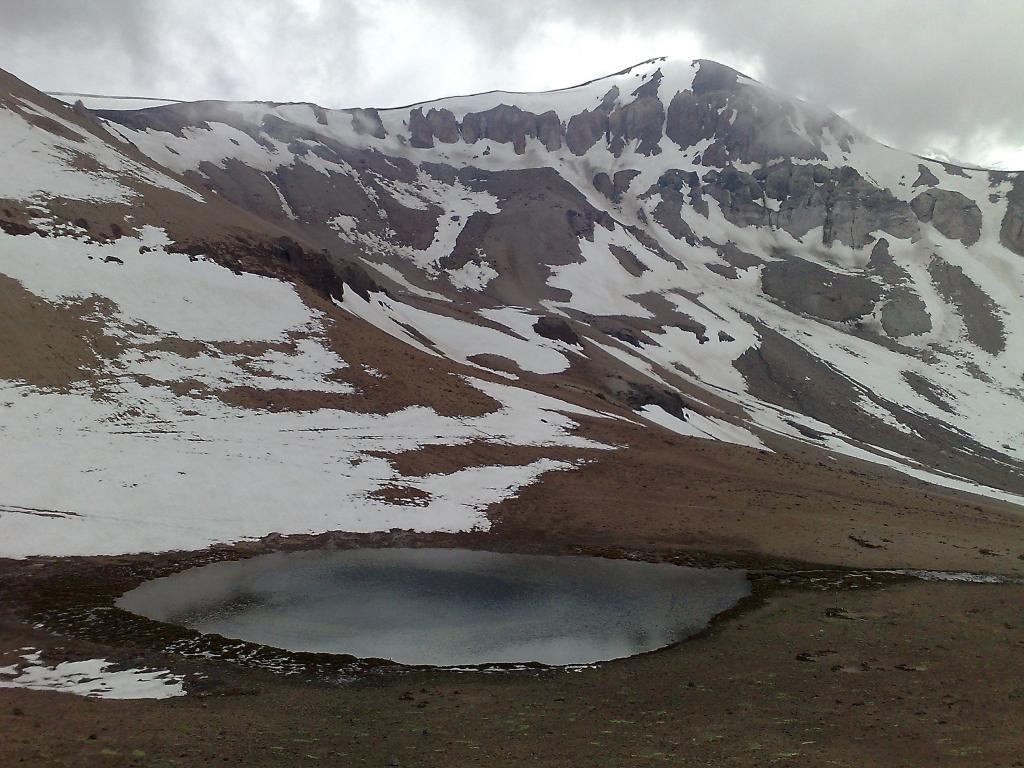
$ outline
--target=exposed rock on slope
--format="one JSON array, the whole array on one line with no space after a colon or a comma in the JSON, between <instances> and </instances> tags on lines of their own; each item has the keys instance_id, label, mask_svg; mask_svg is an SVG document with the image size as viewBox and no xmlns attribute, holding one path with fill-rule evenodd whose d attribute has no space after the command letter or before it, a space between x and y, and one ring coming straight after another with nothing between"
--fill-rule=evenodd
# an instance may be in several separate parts
<instances>
[{"instance_id":1,"label":"exposed rock on slope","mask_svg":"<svg viewBox=\"0 0 1024 768\"><path fill-rule=\"evenodd\" d=\"M755 449L868 462L934 483L1012 500L1024 493L1024 426L1015 416L1022 408L1024 184L1016 174L957 168L877 144L831 112L791 99L715 62L656 59L574 88L531 94L494 92L392 109L331 110L308 104L197 102L126 112L63 107L7 75L0 81L0 132L15 149L0 156L0 287L18 303L0 319L14 333L34 295L61 338L81 332L93 340L90 353L69 341L66 357L44 359L23 345L3 374L31 395L20 400L18 439L44 443L47 381L64 376L94 392L104 407L64 404L112 457L128 444L99 425L121 418L131 430L152 422L245 456L265 445L278 491L250 500L256 511L245 524L205 527L181 546L269 531L269 506L292 494L304 507L289 529L485 526L487 505L581 458L592 460L610 445L583 436L581 423L626 418L746 452ZM480 437L530 458L409 480L367 446L376 438L401 451L452 449ZM215 295L223 305L190 330L131 302L130 284L194 309ZM74 519L66 501L33 486L8 502L21 508L54 509L85 528L98 523ZM397 511L378 490L399 480L429 496L428 507ZM153 462L184 462L190 438L160 438ZM0 511L0 523L39 536L56 522ZM157 472L146 493L173 493L175 477ZM113 505L135 503L134 491L121 490Z\"/></svg>"},{"instance_id":2,"label":"exposed rock on slope","mask_svg":"<svg viewBox=\"0 0 1024 768\"><path fill-rule=\"evenodd\" d=\"M925 191L913 199L909 204L921 222L931 222L941 234L947 238L960 240L967 247L977 242L981 234L982 214L976 203L961 193L933 188Z\"/></svg>"}]
</instances>

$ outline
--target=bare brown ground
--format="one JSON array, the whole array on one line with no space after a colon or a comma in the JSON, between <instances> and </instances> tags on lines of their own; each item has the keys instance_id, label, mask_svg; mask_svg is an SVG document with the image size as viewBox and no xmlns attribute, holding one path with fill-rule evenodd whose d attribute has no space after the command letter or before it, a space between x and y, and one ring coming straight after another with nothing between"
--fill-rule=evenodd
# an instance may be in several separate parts
<instances>
[{"instance_id":1,"label":"bare brown ground","mask_svg":"<svg viewBox=\"0 0 1024 768\"><path fill-rule=\"evenodd\" d=\"M588 420L585 433L606 443L630 445L626 450L589 452L590 463L572 472L549 473L538 483L490 510L494 534L503 538L539 537L582 544L621 546L659 551L692 550L782 558L859 567L902 567L1024 574L1024 512L1006 505L945 491L866 464L761 452L711 441L682 439L660 431L611 420Z\"/></svg>"},{"instance_id":2,"label":"bare brown ground","mask_svg":"<svg viewBox=\"0 0 1024 768\"><path fill-rule=\"evenodd\" d=\"M100 369L105 361L117 356L119 350L117 340L103 334L103 321L90 319L89 315L104 314L108 308L93 299L58 307L37 297L24 289L18 281L0 274L0 337L3 341L3 351L0 355L0 379L19 380L42 387L64 388L72 383L83 380Z\"/></svg>"},{"instance_id":3,"label":"bare brown ground","mask_svg":"<svg viewBox=\"0 0 1024 768\"><path fill-rule=\"evenodd\" d=\"M928 766L1024 766L1024 687L1017 672L1024 667L1024 624L1021 619L1023 587L916 583L876 590L778 592L764 605L715 627L709 634L671 649L574 673L498 676L428 672L334 687L209 664L211 694L164 701L102 701L49 692L0 689L0 766L240 765L501 766L838 766L892 768ZM53 642L22 628L0 624L0 642L6 647Z\"/></svg>"}]
</instances>

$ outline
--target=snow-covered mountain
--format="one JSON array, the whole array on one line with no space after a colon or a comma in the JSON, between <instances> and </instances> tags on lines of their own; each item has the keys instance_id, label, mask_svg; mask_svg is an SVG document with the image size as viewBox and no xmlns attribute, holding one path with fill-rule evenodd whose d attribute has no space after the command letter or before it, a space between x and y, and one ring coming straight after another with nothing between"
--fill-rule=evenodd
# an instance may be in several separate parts
<instances>
[{"instance_id":1,"label":"snow-covered mountain","mask_svg":"<svg viewBox=\"0 0 1024 768\"><path fill-rule=\"evenodd\" d=\"M581 86L543 93L492 92L390 109L329 110L310 104L196 102L134 110L64 105L3 74L0 80L0 286L5 344L0 440L18 448L1 467L0 555L187 548L281 531L487 528L487 508L525 487L642 443L637 431L713 441L740 466L769 451L812 465L828 459L1024 504L1024 179L1018 174L956 167L880 145L831 112L787 97L715 62L656 59ZM429 469L413 470L399 456L420 456Z\"/></svg>"}]
</instances>

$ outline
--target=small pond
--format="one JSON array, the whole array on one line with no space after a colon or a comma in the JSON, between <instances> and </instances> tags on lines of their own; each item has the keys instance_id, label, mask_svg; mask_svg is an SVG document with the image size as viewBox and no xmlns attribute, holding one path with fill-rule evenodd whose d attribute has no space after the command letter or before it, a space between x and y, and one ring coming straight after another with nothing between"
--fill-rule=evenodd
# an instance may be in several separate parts
<instances>
[{"instance_id":1,"label":"small pond","mask_svg":"<svg viewBox=\"0 0 1024 768\"><path fill-rule=\"evenodd\" d=\"M348 654L364 658L386 658L403 664L448 666L532 662L554 665L582 664L625 657L671 645L703 629L715 615L731 607L751 592L744 570L703 569L592 557L525 555L458 549L384 549L280 553L202 566L143 584L120 598L117 606L152 619L183 625L200 631L296 651Z\"/></svg>"}]
</instances>

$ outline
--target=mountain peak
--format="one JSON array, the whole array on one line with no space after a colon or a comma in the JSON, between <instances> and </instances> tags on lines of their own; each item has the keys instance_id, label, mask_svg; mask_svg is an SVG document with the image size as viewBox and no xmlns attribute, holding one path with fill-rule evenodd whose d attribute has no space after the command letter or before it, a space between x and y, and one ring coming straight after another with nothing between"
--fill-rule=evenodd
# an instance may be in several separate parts
<instances>
[{"instance_id":1,"label":"mountain peak","mask_svg":"<svg viewBox=\"0 0 1024 768\"><path fill-rule=\"evenodd\" d=\"M687 439L713 440L747 467L751 450L873 463L951 488L1019 501L1024 455L1013 415L1020 407L1020 297L1005 287L1024 253L1024 204L1019 176L945 166L872 142L835 115L774 91L717 62L657 58L573 88L521 95L497 91L389 109L330 110L306 103L184 102L137 110L72 110L17 82L0 99L0 131L14 151L0 155L1 224L7 274L43 299L94 295L98 313L78 319L107 328L119 346L105 358L86 344L80 365L49 361L45 344L24 358L42 361L32 380L51 386L81 386L125 409L127 434L142 428L113 382L169 387L160 404L179 433L190 433L190 412L217 435L224 409L244 420L253 412L314 413L313 419L355 419L366 410L440 414L424 435L467 429L448 418L476 418L494 408L529 426L520 432L485 416L471 434L496 434L538 457L576 447L573 418L543 415L568 409L582 420L608 418L631 435L668 429ZM354 470L321 480L372 505L382 502ZM194 325L154 313L149 297L201 308ZM237 317L267 332L250 339ZM257 418L253 440L273 440ZM175 465L178 446L166 443L167 465ZM113 506L135 503L125 490Z\"/></svg>"}]
</instances>

